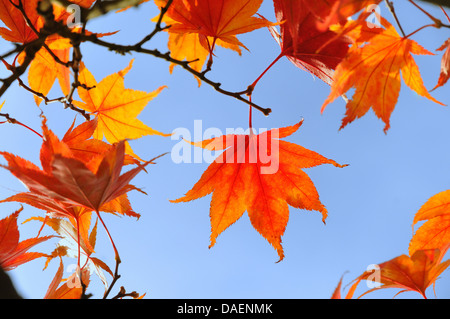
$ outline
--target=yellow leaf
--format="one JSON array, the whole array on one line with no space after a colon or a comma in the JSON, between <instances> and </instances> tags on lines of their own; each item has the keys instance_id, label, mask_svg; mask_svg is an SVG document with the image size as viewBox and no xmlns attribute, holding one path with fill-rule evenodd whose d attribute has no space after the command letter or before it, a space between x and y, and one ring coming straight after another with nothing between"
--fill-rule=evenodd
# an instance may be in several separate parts
<instances>
[{"instance_id":1,"label":"yellow leaf","mask_svg":"<svg viewBox=\"0 0 450 319\"><path fill-rule=\"evenodd\" d=\"M137 117L149 102L163 90L165 86L160 87L154 91L149 93L142 91L126 89L124 85L124 77L131 68L133 61L132 59L125 69L106 77L98 83L88 69L82 63L80 66L79 80L86 88L78 87L78 93L83 102L73 101L76 106L96 116L98 120L98 125L94 132L94 138L101 140L105 137L108 142L115 143L123 140L136 139L146 135L155 135L169 136L149 127L142 122Z\"/></svg>"}]
</instances>

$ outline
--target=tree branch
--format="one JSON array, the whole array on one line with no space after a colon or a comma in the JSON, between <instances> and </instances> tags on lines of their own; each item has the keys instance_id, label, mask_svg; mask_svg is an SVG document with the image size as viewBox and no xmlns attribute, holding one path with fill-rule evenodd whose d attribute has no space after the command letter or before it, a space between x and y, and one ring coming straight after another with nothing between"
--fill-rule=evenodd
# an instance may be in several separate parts
<instances>
[{"instance_id":1,"label":"tree branch","mask_svg":"<svg viewBox=\"0 0 450 319\"><path fill-rule=\"evenodd\" d=\"M443 6L450 8L450 2L447 0L421 0L419 1L425 2L436 5Z\"/></svg>"},{"instance_id":2,"label":"tree branch","mask_svg":"<svg viewBox=\"0 0 450 319\"><path fill-rule=\"evenodd\" d=\"M182 61L175 59L170 56L170 52L162 53L156 49L147 49L143 48L138 45L123 45L107 42L96 37L96 35L84 35L83 40L102 46L120 54L124 54L133 52L147 54L162 59L180 66L187 71L200 79L205 83L211 86L220 93L235 98L240 101L245 103L260 111L266 116L271 113L271 108L264 108L244 98L243 95L248 94L248 89L242 92L231 92L221 88L221 83L213 81L206 77L205 73L196 71L189 66L190 61Z\"/></svg>"}]
</instances>

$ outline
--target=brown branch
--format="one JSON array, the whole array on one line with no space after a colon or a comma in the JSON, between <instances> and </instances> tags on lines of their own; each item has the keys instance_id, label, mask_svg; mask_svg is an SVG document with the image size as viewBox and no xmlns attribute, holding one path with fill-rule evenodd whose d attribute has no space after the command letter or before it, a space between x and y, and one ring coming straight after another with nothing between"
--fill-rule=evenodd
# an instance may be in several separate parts
<instances>
[{"instance_id":1,"label":"brown branch","mask_svg":"<svg viewBox=\"0 0 450 319\"><path fill-rule=\"evenodd\" d=\"M250 101L243 97L244 94L248 93L248 89L242 92L231 92L221 88L221 83L213 81L206 77L204 73L195 70L189 66L190 61L183 61L175 59L170 56L170 52L162 53L156 49L146 49L136 45L123 45L107 42L96 37L96 35L85 35L83 40L102 46L120 54L124 54L133 52L147 54L167 61L178 65L187 71L200 79L205 83L213 87L219 93L235 98L240 101L247 104L260 111L266 116L271 113L271 108L264 108Z\"/></svg>"},{"instance_id":2,"label":"brown branch","mask_svg":"<svg viewBox=\"0 0 450 319\"><path fill-rule=\"evenodd\" d=\"M170 56L170 52L162 53L156 49L153 50L142 48L142 45L150 40L156 34L166 28L161 27L163 17L172 2L173 1L169 0L165 7L162 8L157 24L152 32L134 45L123 45L110 43L100 39L94 34L75 33L69 28L63 24L54 20L52 9L44 6L46 5L40 5L40 14L45 18L45 24L38 34L39 36L34 54L28 55L25 59L27 63L23 63L20 67L19 72L15 72L10 78L3 80L3 85L0 89L0 97L9 86L19 77L23 74L37 52L41 47L45 47L45 40L49 34L57 34L71 40L74 48L74 57L72 61L67 63L61 62L66 66L71 66L74 71L75 80L72 84L72 88L66 99L67 102L66 107L76 110L71 103L72 97L76 88L81 85L77 79L78 69L78 65L81 60L81 53L79 48L80 42L90 42L104 47L121 54L129 53L133 52L147 54L167 61L178 65L201 80L205 83L213 87L217 92L234 98L260 111L267 116L271 112L271 108L264 108L244 98L244 95L249 93L248 89L241 92L232 92L221 88L221 83L213 81L206 77L206 72L199 72L190 67L191 61L183 61L175 59ZM110 7L108 5L104 6L101 1L97 1L90 10L99 10L104 13L108 11ZM70 1L62 0L49 0L40 2L41 3L51 1L60 3L62 2L66 5L72 4ZM124 0L120 1L109 1L110 5L128 2ZM19 0L19 8L23 2ZM86 19L83 25L86 26ZM82 7L81 10L87 10ZM59 58L54 60L58 62Z\"/></svg>"},{"instance_id":3,"label":"brown branch","mask_svg":"<svg viewBox=\"0 0 450 319\"><path fill-rule=\"evenodd\" d=\"M168 0L168 1L165 6L161 8L160 14L158 18L158 20L153 31L139 42L134 45L141 48L144 43L145 43L151 40L156 34L169 28L170 28L170 25L168 26L163 27L161 26L164 15L165 15L173 1L174 0Z\"/></svg>"},{"instance_id":4,"label":"brown branch","mask_svg":"<svg viewBox=\"0 0 450 319\"><path fill-rule=\"evenodd\" d=\"M116 258L116 263L114 276L112 281L108 289L105 293L103 297L103 299L107 299L107 298L113 287L117 281L121 276L118 272L118 269L119 265L121 262L120 258Z\"/></svg>"},{"instance_id":5,"label":"brown branch","mask_svg":"<svg viewBox=\"0 0 450 319\"><path fill-rule=\"evenodd\" d=\"M17 80L20 86L34 95L42 99L46 105L57 102L63 103L65 108L68 108L80 114L88 121L90 120L90 114L88 113L84 110L78 108L70 102L68 101L67 97L62 97L51 99L50 100L47 96L40 92L38 92L34 90L25 84L22 80L23 79L18 78Z\"/></svg>"},{"instance_id":6,"label":"brown branch","mask_svg":"<svg viewBox=\"0 0 450 319\"><path fill-rule=\"evenodd\" d=\"M11 85L15 81L22 75L23 75L34 58L36 54L42 46L43 42L41 38L41 41L37 41L29 44L31 45L26 45L24 50L26 54L23 62L20 66L16 67L10 67L13 72L8 78L0 80L3 84L0 88L0 98Z\"/></svg>"},{"instance_id":7,"label":"brown branch","mask_svg":"<svg viewBox=\"0 0 450 319\"><path fill-rule=\"evenodd\" d=\"M124 287L122 285L119 292L116 296L115 296L110 299L117 299L127 297L138 298L139 296L139 295L136 291L130 292L132 293L127 293Z\"/></svg>"},{"instance_id":8,"label":"brown branch","mask_svg":"<svg viewBox=\"0 0 450 319\"><path fill-rule=\"evenodd\" d=\"M406 35L400 23L395 11L394 6L392 1L386 0L385 1L386 5L394 18L404 38Z\"/></svg>"},{"instance_id":9,"label":"brown branch","mask_svg":"<svg viewBox=\"0 0 450 319\"><path fill-rule=\"evenodd\" d=\"M429 3L434 5L445 6L449 8L450 8L450 2L447 0L421 0L421 1Z\"/></svg>"}]
</instances>

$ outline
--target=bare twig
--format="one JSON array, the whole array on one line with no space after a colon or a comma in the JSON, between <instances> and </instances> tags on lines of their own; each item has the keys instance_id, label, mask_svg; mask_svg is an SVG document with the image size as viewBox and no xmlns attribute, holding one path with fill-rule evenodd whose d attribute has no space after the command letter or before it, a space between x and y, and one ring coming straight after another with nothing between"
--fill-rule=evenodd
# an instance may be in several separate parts
<instances>
[{"instance_id":1,"label":"bare twig","mask_svg":"<svg viewBox=\"0 0 450 319\"><path fill-rule=\"evenodd\" d=\"M110 299L117 299L127 297L138 298L139 296L139 295L136 291L130 292L132 293L127 293L124 287L122 286L121 285L119 293L115 296Z\"/></svg>"},{"instance_id":2,"label":"bare twig","mask_svg":"<svg viewBox=\"0 0 450 319\"><path fill-rule=\"evenodd\" d=\"M174 0L168 0L168 1L165 6L161 8L160 14L158 18L158 20L153 31L145 37L139 42L134 45L137 47L142 47L142 45L151 40L156 34L169 28L170 28L170 25L163 27L161 26L164 15L165 15L173 1Z\"/></svg>"},{"instance_id":3,"label":"bare twig","mask_svg":"<svg viewBox=\"0 0 450 319\"><path fill-rule=\"evenodd\" d=\"M393 2L389 1L390 0L385 0L385 2L388 8L392 14L404 38L406 35L400 23L395 11L394 7Z\"/></svg>"},{"instance_id":4,"label":"bare twig","mask_svg":"<svg viewBox=\"0 0 450 319\"><path fill-rule=\"evenodd\" d=\"M170 56L170 52L162 53L156 49L146 49L136 45L123 45L107 42L99 38L95 35L85 35L83 40L102 46L120 54L124 54L133 52L147 54L167 61L178 65L187 71L200 79L205 83L211 86L220 93L235 98L240 101L247 104L260 111L266 116L271 113L271 108L264 108L250 101L243 97L243 93L247 94L248 90L241 92L231 92L221 88L221 83L213 81L206 77L204 73L195 70L189 66L190 61L183 61L175 59Z\"/></svg>"},{"instance_id":5,"label":"bare twig","mask_svg":"<svg viewBox=\"0 0 450 319\"><path fill-rule=\"evenodd\" d=\"M449 8L450 8L450 2L447 0L421 0L421 1L429 3L436 5L445 6Z\"/></svg>"}]
</instances>

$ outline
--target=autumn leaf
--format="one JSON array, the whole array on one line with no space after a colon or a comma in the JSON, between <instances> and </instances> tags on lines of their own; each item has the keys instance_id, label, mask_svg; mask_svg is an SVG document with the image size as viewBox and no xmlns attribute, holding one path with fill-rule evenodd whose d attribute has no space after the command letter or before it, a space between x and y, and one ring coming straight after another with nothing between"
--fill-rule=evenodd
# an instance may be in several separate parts
<instances>
[{"instance_id":1,"label":"autumn leaf","mask_svg":"<svg viewBox=\"0 0 450 319\"><path fill-rule=\"evenodd\" d=\"M98 119L94 118L93 120L83 122L79 125L75 127L75 120L62 138L61 142L64 142L70 149L73 155L77 158L93 168L97 167L102 158L102 155L110 149L111 145L101 140L92 138L97 127ZM126 154L124 160L124 165L135 164L141 163L133 157Z\"/></svg>"},{"instance_id":2,"label":"autumn leaf","mask_svg":"<svg viewBox=\"0 0 450 319\"><path fill-rule=\"evenodd\" d=\"M40 159L43 169L26 160L12 154L5 152L0 153L8 162L8 166L0 165L8 170L27 186L29 192L15 195L3 201L18 200L34 206L77 218L85 210L101 211L103 205L124 195L129 191L137 188L128 183L152 161L146 162L120 175L124 163L125 153L124 141L112 145L106 152L101 155L101 159L94 165L90 162L86 163L74 157L69 146L57 138L46 126L44 121L43 130L45 139L41 149ZM130 210L126 214L137 215Z\"/></svg>"},{"instance_id":3,"label":"autumn leaf","mask_svg":"<svg viewBox=\"0 0 450 319\"><path fill-rule=\"evenodd\" d=\"M438 82L434 88L432 89L434 90L437 88L442 86L447 83L447 82L450 77L450 37L439 49L438 47L438 51L442 51L445 50L441 62L441 71L440 76Z\"/></svg>"},{"instance_id":4,"label":"autumn leaf","mask_svg":"<svg viewBox=\"0 0 450 319\"><path fill-rule=\"evenodd\" d=\"M426 249L439 249L442 253L443 256L450 247L450 189L439 193L431 197L419 210L415 215L413 222L413 228L419 221L426 221L417 230L410 241L409 250L410 255L414 254L415 251Z\"/></svg>"},{"instance_id":5,"label":"autumn leaf","mask_svg":"<svg viewBox=\"0 0 450 319\"><path fill-rule=\"evenodd\" d=\"M429 250L417 250L412 256L402 255L378 265L379 269L374 270L378 273L374 274L373 270L367 271L357 278L360 280L379 280L380 286L369 290L362 294L359 298L378 289L395 288L403 289L395 295L397 295L406 291L416 291L426 298L426 290L430 285L435 283L439 276L450 264L450 260L441 263L442 255L438 249L431 249Z\"/></svg>"},{"instance_id":6,"label":"autumn leaf","mask_svg":"<svg viewBox=\"0 0 450 319\"><path fill-rule=\"evenodd\" d=\"M89 235L85 237L79 236L80 223L72 219L67 220L56 218L49 218L35 217L31 219L40 221L51 227L61 238L57 247L50 257L47 258L46 266L52 258L68 256L75 259L80 258L80 264L83 265L82 270L93 270L101 280L107 290L108 284L105 276L103 270L110 274L112 277L114 276L112 272L105 262L93 256L96 242L97 230L97 221L94 225ZM91 214L86 214L84 215L86 234L89 228L91 219Z\"/></svg>"},{"instance_id":7,"label":"autumn leaf","mask_svg":"<svg viewBox=\"0 0 450 319\"><path fill-rule=\"evenodd\" d=\"M196 71L201 72L203 68L204 64L208 57L209 51L202 46L199 39L199 35L195 33L178 33L170 32L170 28L164 30L169 33L168 48L171 53L171 57L180 61L186 60L190 62L189 66ZM171 25L176 22L166 15L164 15L162 20L167 26ZM175 63L171 63L169 67L169 71L172 75L173 70L176 65ZM159 18L159 15L152 20L156 23ZM201 80L197 77L196 78L200 87L201 85Z\"/></svg>"},{"instance_id":8,"label":"autumn leaf","mask_svg":"<svg viewBox=\"0 0 450 319\"><path fill-rule=\"evenodd\" d=\"M0 35L6 40L12 42L25 44L35 40L38 36L28 24L21 11L13 5L13 2L16 6L19 2L16 0L0 0L0 18L6 27L0 27ZM30 21L34 27L38 27L39 16L36 10L39 0L27 0L24 6L24 9Z\"/></svg>"},{"instance_id":9,"label":"autumn leaf","mask_svg":"<svg viewBox=\"0 0 450 319\"><path fill-rule=\"evenodd\" d=\"M165 29L165 31L169 33L168 46L172 58L181 61L185 60L189 62L189 66L197 72L201 72L206 61L210 53L208 49L203 46L200 40L201 36L196 33L183 33L171 32L171 28ZM161 21L170 26L176 22L168 17L166 14ZM222 47L226 48L230 47L226 43L219 39L215 39L215 44ZM171 63L169 67L169 72L173 74L173 70L176 65L175 63ZM210 43L214 42L213 37L208 37L208 42ZM196 78L199 86L201 86L201 81L197 76ZM158 15L153 21L157 21L159 17ZM241 54L239 47L238 53Z\"/></svg>"},{"instance_id":10,"label":"autumn leaf","mask_svg":"<svg viewBox=\"0 0 450 319\"><path fill-rule=\"evenodd\" d=\"M211 247L215 244L217 236L237 220L247 211L254 228L277 250L280 260L284 257L281 239L287 225L289 213L288 204L296 208L319 211L322 215L322 220L326 221L327 213L325 206L320 202L318 193L312 181L301 169L324 164L331 164L339 167L343 166L314 152L295 144L279 140L292 134L301 126L302 122L292 126L268 131L257 135L252 133L240 135L231 134L200 142L194 144L210 150L221 150L226 149L207 169L196 184L182 197L171 202L177 203L194 200L213 193L211 203L210 215L211 221Z\"/></svg>"},{"instance_id":11,"label":"autumn leaf","mask_svg":"<svg viewBox=\"0 0 450 319\"><path fill-rule=\"evenodd\" d=\"M57 78L64 96L68 94L70 89L70 71L68 67L55 60L54 56L64 63L68 63L70 50L72 46L70 39L64 38L56 34L52 34L47 36L45 40L46 47L42 47L35 55L29 67L28 76L29 87L34 91L46 96ZM37 12L38 0L22 1L25 12L31 23L31 26L28 24L21 11L17 8L8 0L0 0L0 6L3 8L0 14L0 18L9 29L4 28L0 28L0 36L9 41L24 44L38 38L35 31L39 32L44 24L43 18ZM53 7L54 20L66 24L69 20L70 14L65 7L55 4ZM81 0L72 2L86 8L92 6L93 0ZM17 58L18 63L22 63L26 53L23 51ZM35 95L36 104L39 105L42 99ZM76 26L71 28L72 32L78 32L80 28ZM103 34L98 34L99 37L111 34L110 32ZM14 1L15 5L20 2ZM91 34L88 30L86 33ZM51 50L52 54L48 51Z\"/></svg>"},{"instance_id":12,"label":"autumn leaf","mask_svg":"<svg viewBox=\"0 0 450 319\"><path fill-rule=\"evenodd\" d=\"M329 96L322 105L322 113L328 104L354 87L355 91L351 99L346 106L346 115L342 122L341 129L354 120L363 116L371 107L378 118L382 119L385 124L384 130L386 133L390 126L390 116L397 102L401 85L400 74L401 72L405 84L418 94L439 104L444 105L429 94L423 83L418 67L411 54L432 54L414 41L400 36L388 21L380 17L383 28L370 28L366 26L361 26L353 31L357 36L353 36L355 43L350 49L346 58L339 64L334 75L334 79Z\"/></svg>"},{"instance_id":13,"label":"autumn leaf","mask_svg":"<svg viewBox=\"0 0 450 319\"><path fill-rule=\"evenodd\" d=\"M60 285L63 280L64 266L62 260L60 260L60 264L58 269L43 299L79 299L82 297L83 289L79 277L78 273L79 273L78 269L61 285ZM90 275L88 270L85 269L81 271L83 283L87 288L90 282Z\"/></svg>"},{"instance_id":14,"label":"autumn leaf","mask_svg":"<svg viewBox=\"0 0 450 319\"><path fill-rule=\"evenodd\" d=\"M98 83L82 62L80 68L79 80L86 88L78 87L78 93L83 102L73 101L76 106L94 115L97 119L98 123L93 135L97 139L102 140L104 136L109 143L116 143L123 140L136 139L146 135L154 135L169 136L166 134L162 133L147 126L137 118L139 114L151 100L157 96L166 86L162 86L150 93L124 88L124 77L131 68L133 61L132 59L128 66L122 70L106 77ZM129 147L127 145L127 154L134 155Z\"/></svg>"},{"instance_id":15,"label":"autumn leaf","mask_svg":"<svg viewBox=\"0 0 450 319\"><path fill-rule=\"evenodd\" d=\"M28 73L28 82L31 89L44 95L47 96L53 86L57 78L64 96L68 94L70 90L70 72L68 68L55 61L54 57L45 49L41 49L37 53L30 65ZM66 49L52 50L53 54L59 58L62 62L67 62L69 59L70 48L64 48ZM42 99L38 96L34 96L36 104L39 105Z\"/></svg>"},{"instance_id":16,"label":"autumn leaf","mask_svg":"<svg viewBox=\"0 0 450 319\"><path fill-rule=\"evenodd\" d=\"M235 0L231 1L223 0L174 0L170 6L166 14L168 18L172 19L170 30L171 33L194 33L198 34L201 45L212 54L217 40L223 41L223 45L239 53L241 52L241 47L247 49L237 38L236 35L246 33L260 28L269 26L274 24L265 19L254 16L261 5L262 0ZM163 7L167 4L167 0L155 0L156 5Z\"/></svg>"},{"instance_id":17,"label":"autumn leaf","mask_svg":"<svg viewBox=\"0 0 450 319\"><path fill-rule=\"evenodd\" d=\"M277 21L280 22L280 33L273 27L269 28L272 34L281 47L281 53L279 57L285 56L295 65L301 69L305 70L316 76L328 84L331 84L333 76L334 70L347 54L348 48L350 41L346 36L338 37L336 33L330 30L323 30L317 26L320 20L311 10L311 6L310 1L302 0L274 0L274 5Z\"/></svg>"},{"instance_id":18,"label":"autumn leaf","mask_svg":"<svg viewBox=\"0 0 450 319\"><path fill-rule=\"evenodd\" d=\"M304 1L304 5L307 6L313 15L318 18L317 25L319 30L326 31L331 25L344 23L355 14L365 8L374 8L370 6L379 4L382 0L317 0L315 1Z\"/></svg>"},{"instance_id":19,"label":"autumn leaf","mask_svg":"<svg viewBox=\"0 0 450 319\"><path fill-rule=\"evenodd\" d=\"M345 296L342 298L342 284L343 276L342 276L330 299L347 299L352 299L355 291L361 279L356 280L352 285Z\"/></svg>"},{"instance_id":20,"label":"autumn leaf","mask_svg":"<svg viewBox=\"0 0 450 319\"><path fill-rule=\"evenodd\" d=\"M49 239L55 236L50 236L30 238L19 242L20 236L17 224L18 215L22 210L22 208L0 221L0 265L5 271L11 270L25 263L41 257L47 256L47 254L36 252L28 252L32 247Z\"/></svg>"}]
</instances>

